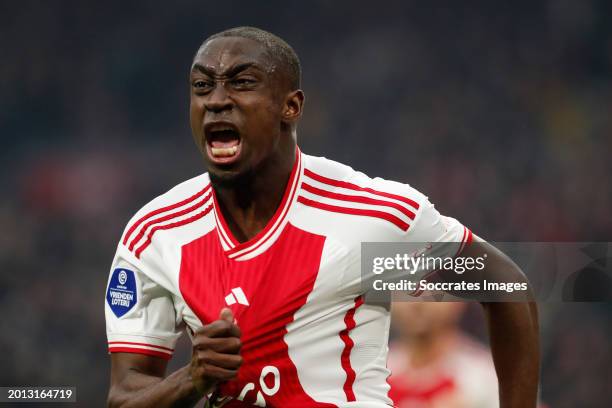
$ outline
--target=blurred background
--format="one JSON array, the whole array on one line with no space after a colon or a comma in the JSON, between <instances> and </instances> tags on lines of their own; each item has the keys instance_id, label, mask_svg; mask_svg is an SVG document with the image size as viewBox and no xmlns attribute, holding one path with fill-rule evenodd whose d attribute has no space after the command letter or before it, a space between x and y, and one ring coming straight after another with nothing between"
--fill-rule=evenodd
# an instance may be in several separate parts
<instances>
[{"instance_id":1,"label":"blurred background","mask_svg":"<svg viewBox=\"0 0 612 408\"><path fill-rule=\"evenodd\" d=\"M231 26L254 25L277 33L295 48L302 61L306 108L298 136L303 152L342 161L371 175L404 181L427 193L442 213L453 216L490 241L611 241L612 231L612 3L602 0L512 1L425 2L285 1L250 2L160 1L49 2L25 0L0 4L0 110L1 162L0 309L3 313L0 335L0 385L76 385L80 406L103 406L108 387L109 365L106 348L103 300L108 270L122 230L136 209L181 181L204 171L188 127L188 71L193 54L206 36ZM612 305L604 303L541 303L543 343L542 400L550 407L609 407L612 400ZM460 321L462 330L486 342L481 311L469 307ZM182 365L189 354L178 352L172 364Z\"/></svg>"}]
</instances>

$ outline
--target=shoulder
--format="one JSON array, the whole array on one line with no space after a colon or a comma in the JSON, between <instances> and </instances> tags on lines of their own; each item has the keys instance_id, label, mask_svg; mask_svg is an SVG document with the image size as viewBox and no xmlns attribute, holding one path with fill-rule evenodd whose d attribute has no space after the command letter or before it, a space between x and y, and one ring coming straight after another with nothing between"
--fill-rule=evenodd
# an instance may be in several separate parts
<instances>
[{"instance_id":1,"label":"shoulder","mask_svg":"<svg viewBox=\"0 0 612 408\"><path fill-rule=\"evenodd\" d=\"M408 184L377 177L371 177L362 172L358 171L347 165L322 157L318 157L305 155L304 175L308 179L332 185L339 188L343 188L363 193L369 193L392 200L398 200L405 203L417 211L420 207L422 202L427 201L427 197L415 188Z\"/></svg>"},{"instance_id":2,"label":"shoulder","mask_svg":"<svg viewBox=\"0 0 612 408\"><path fill-rule=\"evenodd\" d=\"M154 198L138 210L132 217L127 224L122 234L120 244L129 248L131 242L137 237L139 232L147 228L148 224L172 219L175 218L183 213L187 214L211 200L211 187L208 173L204 173L183 182L175 186L166 192Z\"/></svg>"},{"instance_id":3,"label":"shoulder","mask_svg":"<svg viewBox=\"0 0 612 408\"><path fill-rule=\"evenodd\" d=\"M304 155L304 174L299 201L306 206L332 214L337 214L348 223L353 226L364 224L372 227L374 231L379 230L384 234L395 231L399 236L404 235L418 216L419 211L427 202L427 197L410 185L367 175L341 163L321 157ZM347 215L352 216L348 220Z\"/></svg>"},{"instance_id":4,"label":"shoulder","mask_svg":"<svg viewBox=\"0 0 612 408\"><path fill-rule=\"evenodd\" d=\"M365 239L369 241L403 241L408 240L414 242L465 242L471 240L471 232L455 219L439 213L427 196L408 184L384 179L379 177L371 177L348 166L325 158L304 155L304 175L300 194L298 201L308 207L326 213L325 219L317 219L311 211L305 214L314 220L302 221L303 225L311 225L313 230L322 231L334 230L334 234L343 234L338 229L344 230L350 239ZM330 218L335 223L329 223Z\"/></svg>"}]
</instances>

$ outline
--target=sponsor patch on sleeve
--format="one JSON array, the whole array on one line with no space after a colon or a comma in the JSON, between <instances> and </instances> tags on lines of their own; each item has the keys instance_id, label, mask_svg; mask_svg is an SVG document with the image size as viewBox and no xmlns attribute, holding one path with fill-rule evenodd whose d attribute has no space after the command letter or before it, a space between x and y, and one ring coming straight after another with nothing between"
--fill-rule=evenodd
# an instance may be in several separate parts
<instances>
[{"instance_id":1,"label":"sponsor patch on sleeve","mask_svg":"<svg viewBox=\"0 0 612 408\"><path fill-rule=\"evenodd\" d=\"M136 279L133 271L125 268L116 268L113 272L108 287L106 297L107 302L113 312L117 317L121 317L130 311L135 305L137 301Z\"/></svg>"}]
</instances>

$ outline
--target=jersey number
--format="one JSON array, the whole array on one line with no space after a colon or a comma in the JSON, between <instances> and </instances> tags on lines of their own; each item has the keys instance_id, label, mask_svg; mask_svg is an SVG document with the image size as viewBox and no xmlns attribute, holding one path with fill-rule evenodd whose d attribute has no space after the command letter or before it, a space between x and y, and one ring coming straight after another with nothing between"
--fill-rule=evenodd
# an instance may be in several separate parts
<instances>
[{"instance_id":1,"label":"jersey number","mask_svg":"<svg viewBox=\"0 0 612 408\"><path fill-rule=\"evenodd\" d=\"M261 391L257 391L256 398L254 405L260 407L266 407L266 402L262 393L268 396L275 395L279 391L280 385L280 373L277 367L273 366L265 366L262 370L259 380L259 384ZM237 398L239 401L243 401L246 396L250 391L254 391L256 387L254 383L247 383L242 390ZM272 375L273 381L272 387L268 387L265 380L269 375Z\"/></svg>"}]
</instances>

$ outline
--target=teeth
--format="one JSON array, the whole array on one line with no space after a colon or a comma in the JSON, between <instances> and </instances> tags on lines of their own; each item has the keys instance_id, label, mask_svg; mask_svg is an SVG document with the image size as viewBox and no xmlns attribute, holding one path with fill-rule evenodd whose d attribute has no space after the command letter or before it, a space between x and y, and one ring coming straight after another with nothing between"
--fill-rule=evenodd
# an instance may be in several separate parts
<instances>
[{"instance_id":1,"label":"teeth","mask_svg":"<svg viewBox=\"0 0 612 408\"><path fill-rule=\"evenodd\" d=\"M232 156L237 152L238 148L238 146L231 146L233 147L223 148L211 147L211 151L214 157L227 157Z\"/></svg>"}]
</instances>

